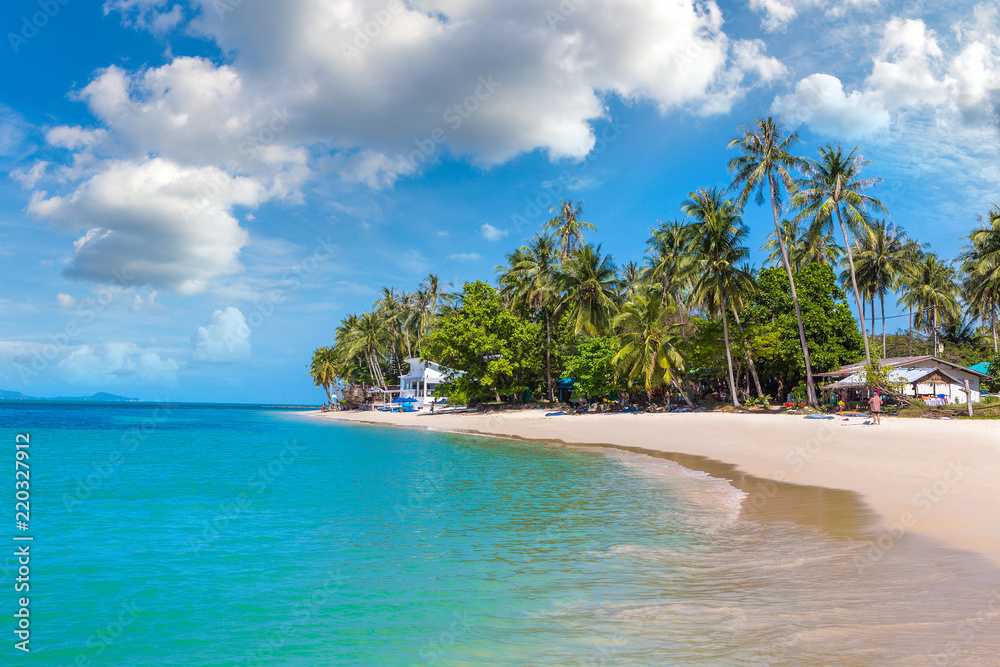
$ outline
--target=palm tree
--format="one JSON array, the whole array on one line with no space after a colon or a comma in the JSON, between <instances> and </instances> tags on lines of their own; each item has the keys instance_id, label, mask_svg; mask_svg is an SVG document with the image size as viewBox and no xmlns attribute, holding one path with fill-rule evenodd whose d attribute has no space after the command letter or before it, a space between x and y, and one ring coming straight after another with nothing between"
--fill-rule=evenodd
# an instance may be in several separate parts
<instances>
[{"instance_id":1,"label":"palm tree","mask_svg":"<svg viewBox=\"0 0 1000 667\"><path fill-rule=\"evenodd\" d=\"M670 298L674 300L681 323L685 324L685 309L682 294L691 287L695 261L689 250L692 238L693 227L675 220L667 223L658 220L659 226L651 230L651 235L647 242L646 264L651 281L659 287L663 300Z\"/></svg>"},{"instance_id":2,"label":"palm tree","mask_svg":"<svg viewBox=\"0 0 1000 667\"><path fill-rule=\"evenodd\" d=\"M559 205L550 207L550 211L557 212L557 215L547 222L546 228L555 230L555 235L558 241L560 249L560 256L563 261L574 251L585 243L584 239L583 230L588 229L593 231L597 229L593 224L579 220L582 213L582 206L579 202L575 207L572 201L562 200Z\"/></svg>"},{"instance_id":3,"label":"palm tree","mask_svg":"<svg viewBox=\"0 0 1000 667\"><path fill-rule=\"evenodd\" d=\"M832 224L834 214L843 235L852 281L853 290L858 308L861 331L864 340L867 365L872 363L861 301L861 293L858 288L851 239L848 233L848 224L855 230L859 230L871 211L887 211L881 202L865 193L883 180L878 178L861 178L861 172L870 162L857 153L857 146L845 155L843 148L838 144L834 146L828 145L820 150L820 160L807 159L806 177L797 184L797 190L793 197L793 204L802 209L801 218L810 220L815 229L823 229Z\"/></svg>"},{"instance_id":4,"label":"palm tree","mask_svg":"<svg viewBox=\"0 0 1000 667\"><path fill-rule=\"evenodd\" d=\"M509 254L507 267L498 267L497 271L501 273L500 281L502 294L511 301L522 304L543 316L546 330L546 378L549 401L554 401L554 388L551 369L551 353L552 339L551 322L553 313L557 310L560 296L556 288L556 272L558 256L554 239L548 235L536 234L532 241Z\"/></svg>"},{"instance_id":5,"label":"palm tree","mask_svg":"<svg viewBox=\"0 0 1000 667\"><path fill-rule=\"evenodd\" d=\"M373 311L364 314L357 318L352 328L346 332L346 336L343 341L345 353L352 357L358 357L365 362L373 380L378 387L385 388L386 384L380 365L386 354L391 336L385 320L379 313Z\"/></svg>"},{"instance_id":6,"label":"palm tree","mask_svg":"<svg viewBox=\"0 0 1000 667\"><path fill-rule=\"evenodd\" d=\"M722 194L716 188L704 189L689 194L690 198L680 208L696 221L692 246L701 276L694 288L694 299L710 313L722 318L728 370L728 378L734 406L740 407L736 391L728 326L729 301L743 282L749 278L738 265L748 257L749 251L743 244L748 232L742 220L739 207L731 200L724 200Z\"/></svg>"},{"instance_id":7,"label":"palm tree","mask_svg":"<svg viewBox=\"0 0 1000 667\"><path fill-rule=\"evenodd\" d=\"M639 289L643 282L643 270L641 266L634 261L630 261L619 268L619 278L620 296L624 299L628 299Z\"/></svg>"},{"instance_id":8,"label":"palm tree","mask_svg":"<svg viewBox=\"0 0 1000 667\"><path fill-rule=\"evenodd\" d=\"M382 287L383 298L375 304L375 310L384 317L390 334L390 341L391 355L396 366L397 375L402 375L402 368L401 349L405 349L408 358L410 354L409 339L407 328L407 320L409 315L400 300L397 292L394 288Z\"/></svg>"},{"instance_id":9,"label":"palm tree","mask_svg":"<svg viewBox=\"0 0 1000 667\"><path fill-rule=\"evenodd\" d=\"M677 380L677 374L683 372L684 364L678 349L680 339L677 333L681 325L667 323L667 307L661 295L647 288L635 292L632 299L624 304L620 312L613 318L613 325L618 332L617 343L620 349L613 360L624 369L627 377L633 381L641 378L647 395L651 395L652 389L668 383L675 387L690 407L695 407Z\"/></svg>"},{"instance_id":10,"label":"palm tree","mask_svg":"<svg viewBox=\"0 0 1000 667\"><path fill-rule=\"evenodd\" d=\"M811 234L809 229L800 230L797 220L782 219L780 227L787 249L787 253L791 267L796 274L811 263L817 263L834 266L841 260L844 250L833 238L829 231L821 236L815 237ZM775 265L783 261L776 230L769 232L766 243L761 246L760 251L769 253L765 260L767 265Z\"/></svg>"},{"instance_id":11,"label":"palm tree","mask_svg":"<svg viewBox=\"0 0 1000 667\"><path fill-rule=\"evenodd\" d=\"M933 355L938 354L938 334L942 319L953 320L959 317L961 312L959 301L960 289L956 281L955 270L951 265L943 262L933 253L926 253L920 262L910 267L903 277L904 290L900 299L900 304L916 309L915 326L927 326L933 341Z\"/></svg>"},{"instance_id":12,"label":"palm tree","mask_svg":"<svg viewBox=\"0 0 1000 667\"><path fill-rule=\"evenodd\" d=\"M769 116L765 118L754 118L750 124L742 126L738 131L738 136L729 141L728 148L740 148L741 155L730 160L727 167L734 177L731 189L740 189L737 206L741 210L753 193L756 204L761 205L765 202L764 187L768 188L775 228L776 237L789 282L799 331L800 343L803 352L809 403L815 404L817 400L807 342L792 269L779 221L782 204L782 188L791 193L796 183L790 171L796 170L801 171L806 167L806 162L788 151L800 141L796 132L786 135L781 120Z\"/></svg>"},{"instance_id":13,"label":"palm tree","mask_svg":"<svg viewBox=\"0 0 1000 667\"><path fill-rule=\"evenodd\" d=\"M995 203L985 217L980 216L980 224L969 236L969 244L961 251L962 271L965 276L963 285L967 303L973 315L982 320L989 322L993 340L994 354L998 354L997 314L1000 309L1000 208Z\"/></svg>"},{"instance_id":14,"label":"palm tree","mask_svg":"<svg viewBox=\"0 0 1000 667\"><path fill-rule=\"evenodd\" d=\"M888 291L895 291L904 272L914 261L908 237L902 227L887 224L883 219L863 226L862 233L858 239L857 274L867 276L865 282L870 284L872 299L876 296L880 299L882 326L882 358L886 356L885 296ZM874 319L874 302L871 313Z\"/></svg>"},{"instance_id":15,"label":"palm tree","mask_svg":"<svg viewBox=\"0 0 1000 667\"><path fill-rule=\"evenodd\" d=\"M334 347L322 347L315 349L310 366L309 373L317 387L321 387L325 390L329 405L333 405L334 399L331 390L337 379L339 366L339 361Z\"/></svg>"},{"instance_id":16,"label":"palm tree","mask_svg":"<svg viewBox=\"0 0 1000 667\"><path fill-rule=\"evenodd\" d=\"M434 322L441 313L444 305L450 303L455 299L456 295L443 291L444 286L437 275L429 274L409 299L410 313L408 323L413 325L415 330L415 345L418 355L421 348L421 342L431 329Z\"/></svg>"},{"instance_id":17,"label":"palm tree","mask_svg":"<svg viewBox=\"0 0 1000 667\"><path fill-rule=\"evenodd\" d=\"M568 315L576 334L601 335L609 330L611 320L617 311L617 272L611 256L601 256L601 246L585 245L569 255L559 268L556 277L556 283L564 296L562 304Z\"/></svg>"}]
</instances>

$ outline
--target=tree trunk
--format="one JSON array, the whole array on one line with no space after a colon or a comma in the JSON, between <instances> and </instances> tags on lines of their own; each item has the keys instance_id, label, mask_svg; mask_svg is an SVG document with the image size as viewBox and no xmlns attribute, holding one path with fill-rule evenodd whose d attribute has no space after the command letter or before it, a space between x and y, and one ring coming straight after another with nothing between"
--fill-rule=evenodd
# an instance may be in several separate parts
<instances>
[{"instance_id":1,"label":"tree trunk","mask_svg":"<svg viewBox=\"0 0 1000 667\"><path fill-rule=\"evenodd\" d=\"M998 349L998 343L997 324L996 311L995 307L991 309L991 325L993 338L994 348L994 352L995 356L999 354Z\"/></svg>"},{"instance_id":2,"label":"tree trunk","mask_svg":"<svg viewBox=\"0 0 1000 667\"><path fill-rule=\"evenodd\" d=\"M397 345L395 339L392 342L392 352L396 367L398 377L402 377L403 374L401 364L400 356L397 349Z\"/></svg>"},{"instance_id":3,"label":"tree trunk","mask_svg":"<svg viewBox=\"0 0 1000 667\"><path fill-rule=\"evenodd\" d=\"M932 313L933 317L932 322L933 334L932 338L933 342L933 347L932 356L937 356L938 352L938 326L937 309L936 304L933 308Z\"/></svg>"},{"instance_id":4,"label":"tree trunk","mask_svg":"<svg viewBox=\"0 0 1000 667\"><path fill-rule=\"evenodd\" d=\"M746 348L745 355L758 396L762 398L764 395L750 350ZM735 308L733 308L732 311L742 337L744 332L741 321Z\"/></svg>"},{"instance_id":5,"label":"tree trunk","mask_svg":"<svg viewBox=\"0 0 1000 667\"><path fill-rule=\"evenodd\" d=\"M913 331L914 322L913 315L913 310L912 305L909 308L909 325L908 350L912 353Z\"/></svg>"},{"instance_id":6,"label":"tree trunk","mask_svg":"<svg viewBox=\"0 0 1000 667\"><path fill-rule=\"evenodd\" d=\"M861 317L860 322L861 331L865 347L866 359L866 365L871 365L871 359L869 345L865 328L864 313L861 297L857 284L853 254L841 213L839 205L836 208L838 221L840 225L845 242L849 262L850 272L855 298Z\"/></svg>"},{"instance_id":7,"label":"tree trunk","mask_svg":"<svg viewBox=\"0 0 1000 667\"><path fill-rule=\"evenodd\" d=\"M792 270L789 260L785 242L780 225L775 183L773 174L769 172L768 176L775 227L783 261L790 284L790 289L797 321L801 346L803 353L807 384L807 393L809 402L815 405L817 400L808 347L805 335L803 321Z\"/></svg>"},{"instance_id":8,"label":"tree trunk","mask_svg":"<svg viewBox=\"0 0 1000 667\"><path fill-rule=\"evenodd\" d=\"M684 390L682 386L676 379L672 379L671 382L678 391L686 403L692 410L696 407L691 400L688 395Z\"/></svg>"},{"instance_id":9,"label":"tree trunk","mask_svg":"<svg viewBox=\"0 0 1000 667\"><path fill-rule=\"evenodd\" d=\"M330 387L330 384L324 384L323 386L327 396L328 400L328 405L332 406L334 402Z\"/></svg>"},{"instance_id":10,"label":"tree trunk","mask_svg":"<svg viewBox=\"0 0 1000 667\"><path fill-rule=\"evenodd\" d=\"M872 341L874 344L875 340L875 319L876 315L875 310L875 296L873 293L871 301L872 308L871 315L871 321Z\"/></svg>"},{"instance_id":11,"label":"tree trunk","mask_svg":"<svg viewBox=\"0 0 1000 667\"><path fill-rule=\"evenodd\" d=\"M727 311L723 297L723 306L721 310L721 314L723 322L724 332L724 339L726 352L728 371L728 377L729 385L732 396L733 405L736 407L741 407L736 394L736 390L729 336L727 318Z\"/></svg>"},{"instance_id":12,"label":"tree trunk","mask_svg":"<svg viewBox=\"0 0 1000 667\"><path fill-rule=\"evenodd\" d=\"M880 294L881 307L882 327L882 358L885 358L887 354L886 349L886 338L885 309L884 305L885 301L884 296L884 289Z\"/></svg>"},{"instance_id":13,"label":"tree trunk","mask_svg":"<svg viewBox=\"0 0 1000 667\"><path fill-rule=\"evenodd\" d=\"M547 307L544 309L546 330L546 374L548 394L548 398L550 403L554 401L554 397L551 370L551 332L550 313Z\"/></svg>"},{"instance_id":14,"label":"tree trunk","mask_svg":"<svg viewBox=\"0 0 1000 667\"><path fill-rule=\"evenodd\" d=\"M679 313L680 324L684 327L687 324L680 290L676 290L674 296L678 306L678 315ZM683 334L683 328L682 329Z\"/></svg>"}]
</instances>

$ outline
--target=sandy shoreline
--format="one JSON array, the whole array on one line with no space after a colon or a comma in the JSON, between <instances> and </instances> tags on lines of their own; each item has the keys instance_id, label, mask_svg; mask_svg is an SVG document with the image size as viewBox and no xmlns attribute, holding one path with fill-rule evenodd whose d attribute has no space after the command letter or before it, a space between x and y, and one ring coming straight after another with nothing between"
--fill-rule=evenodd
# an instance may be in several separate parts
<instances>
[{"instance_id":1,"label":"sandy shoreline","mask_svg":"<svg viewBox=\"0 0 1000 667\"><path fill-rule=\"evenodd\" d=\"M538 410L506 413L474 414L381 413L377 412L309 413L319 417L345 421L475 432L494 435L582 444L602 444L665 453L680 464L726 478L748 493L743 510L767 518L771 509L786 518L820 527L830 532L873 539L885 550L900 541L927 537L983 556L1000 566L1000 421L939 421L915 419L886 419L881 427L861 425L863 420L806 420L802 416L706 413L624 415L620 414L546 417ZM871 549L868 557L877 558L879 549Z\"/></svg>"}]
</instances>

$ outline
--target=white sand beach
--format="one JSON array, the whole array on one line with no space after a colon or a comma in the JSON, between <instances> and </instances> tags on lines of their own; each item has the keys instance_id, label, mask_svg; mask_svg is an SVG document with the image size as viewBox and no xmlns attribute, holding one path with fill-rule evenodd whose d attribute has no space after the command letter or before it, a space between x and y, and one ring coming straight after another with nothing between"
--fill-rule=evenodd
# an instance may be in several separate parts
<instances>
[{"instance_id":1,"label":"white sand beach","mask_svg":"<svg viewBox=\"0 0 1000 667\"><path fill-rule=\"evenodd\" d=\"M545 417L542 411L514 411L485 414L382 413L378 412L310 413L328 419L476 433L569 443L610 445L693 456L673 459L686 465L733 478L745 473L759 479L743 480L742 488L750 494L744 502L744 512L754 506L794 518L797 504L811 505L807 522L836 527L846 513L857 519L857 508L844 508L853 494L838 494L829 490L854 491L877 515L864 533L878 545L867 552L872 559L902 540L927 538L981 555L1000 566L1000 421L945 421L886 418L881 426L864 425L862 419L810 420L797 415L700 413L674 414L613 414ZM787 484L770 484L768 480L812 487L787 494ZM735 465L737 471L715 462ZM705 456L716 461L694 459ZM813 503L818 495L825 501Z\"/></svg>"}]
</instances>

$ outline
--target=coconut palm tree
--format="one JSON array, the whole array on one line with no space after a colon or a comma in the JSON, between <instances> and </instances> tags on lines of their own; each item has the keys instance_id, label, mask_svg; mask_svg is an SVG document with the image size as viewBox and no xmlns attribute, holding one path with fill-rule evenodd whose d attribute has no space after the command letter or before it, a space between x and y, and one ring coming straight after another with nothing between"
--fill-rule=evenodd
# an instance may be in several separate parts
<instances>
[{"instance_id":1,"label":"coconut palm tree","mask_svg":"<svg viewBox=\"0 0 1000 667\"><path fill-rule=\"evenodd\" d=\"M331 390L337 379L339 372L339 360L334 347L322 347L315 350L310 364L309 373L317 387L321 387L325 390L329 405L333 405L334 399Z\"/></svg>"},{"instance_id":2,"label":"coconut palm tree","mask_svg":"<svg viewBox=\"0 0 1000 667\"><path fill-rule=\"evenodd\" d=\"M549 235L536 234L533 240L508 255L508 265L497 269L500 274L501 293L513 303L519 303L542 315L545 323L546 339L546 378L549 401L554 401L554 388L551 369L552 318L559 306L560 296L556 284L558 256L555 240Z\"/></svg>"},{"instance_id":3,"label":"coconut palm tree","mask_svg":"<svg viewBox=\"0 0 1000 667\"><path fill-rule=\"evenodd\" d=\"M563 295L562 305L572 323L574 332L578 334L602 335L609 330L611 320L617 311L617 270L610 255L601 256L601 246L585 245L569 255L559 268L556 277L556 285Z\"/></svg>"},{"instance_id":4,"label":"coconut palm tree","mask_svg":"<svg viewBox=\"0 0 1000 667\"><path fill-rule=\"evenodd\" d=\"M396 367L397 375L403 375L401 350L405 350L407 357L410 357L409 338L406 325L409 314L404 308L395 289L387 287L382 287L382 299L375 304L375 310L384 317L390 334L390 348L391 356Z\"/></svg>"},{"instance_id":5,"label":"coconut palm tree","mask_svg":"<svg viewBox=\"0 0 1000 667\"><path fill-rule=\"evenodd\" d=\"M670 222L658 221L658 227L651 230L651 235L647 242L646 265L650 279L659 289L663 300L672 299L677 309L680 322L684 325L686 320L683 293L691 288L695 264L694 259L689 250L692 238L693 227L675 220Z\"/></svg>"},{"instance_id":6,"label":"coconut palm tree","mask_svg":"<svg viewBox=\"0 0 1000 667\"><path fill-rule=\"evenodd\" d=\"M871 213L876 211L887 212L882 203L866 193L876 186L882 179L861 177L862 171L870 162L857 153L857 146L846 155L841 145L828 145L820 150L820 160L806 159L805 179L797 181L797 190L793 196L793 204L801 210L800 219L808 220L817 229L824 229L833 223L835 217L842 233L851 275L853 291L858 307L861 331L864 340L867 365L872 363L861 301L861 293L858 289L851 238L848 232L848 225L853 231L861 229L863 223Z\"/></svg>"},{"instance_id":7,"label":"coconut palm tree","mask_svg":"<svg viewBox=\"0 0 1000 667\"><path fill-rule=\"evenodd\" d=\"M352 328L346 332L346 336L343 340L344 350L348 356L360 358L364 361L373 380L378 387L385 388L386 384L381 367L381 362L385 357L389 347L391 335L385 320L379 313L373 311L364 314L357 318Z\"/></svg>"},{"instance_id":8,"label":"coconut palm tree","mask_svg":"<svg viewBox=\"0 0 1000 667\"><path fill-rule=\"evenodd\" d=\"M809 229L800 229L799 223L795 220L782 219L780 228L784 238L791 267L796 274L809 264L814 263L836 266L844 254L844 250L835 240L828 229L822 236L816 237L812 236ZM760 251L769 253L765 260L766 265L776 265L784 262L776 231L772 231L768 234L767 241L761 246Z\"/></svg>"},{"instance_id":9,"label":"coconut palm tree","mask_svg":"<svg viewBox=\"0 0 1000 667\"><path fill-rule=\"evenodd\" d=\"M901 305L914 308L916 312L914 326L925 325L933 341L933 354L938 354L938 335L942 320L946 319L950 321L958 318L962 312L959 300L960 290L954 269L950 264L943 262L933 253L926 253L919 263L911 264L902 278L903 292L899 301Z\"/></svg>"},{"instance_id":10,"label":"coconut palm tree","mask_svg":"<svg viewBox=\"0 0 1000 667\"><path fill-rule=\"evenodd\" d=\"M681 325L667 323L668 307L661 294L646 287L634 293L631 300L627 301L613 320L613 325L617 333L617 343L620 349L614 358L615 363L619 364L630 381L642 380L647 396L657 387L669 384L675 387L690 407L695 407L677 379L684 368L683 359L678 350L680 339L678 332Z\"/></svg>"},{"instance_id":11,"label":"coconut palm tree","mask_svg":"<svg viewBox=\"0 0 1000 667\"><path fill-rule=\"evenodd\" d=\"M973 315L990 325L993 340L994 354L998 354L997 316L1000 305L1000 207L994 204L985 217L980 216L980 224L968 237L969 242L960 255L964 277L963 288L965 298Z\"/></svg>"},{"instance_id":12,"label":"coconut palm tree","mask_svg":"<svg viewBox=\"0 0 1000 667\"><path fill-rule=\"evenodd\" d=\"M641 266L634 261L630 261L620 267L619 272L619 279L620 297L623 299L628 299L640 288L643 282L643 270Z\"/></svg>"},{"instance_id":13,"label":"coconut palm tree","mask_svg":"<svg viewBox=\"0 0 1000 667\"><path fill-rule=\"evenodd\" d=\"M782 189L789 192L795 190L795 180L791 172L804 170L807 166L804 160L790 153L790 149L800 141L796 132L786 134L781 120L769 116L765 118L754 118L751 123L738 129L738 136L729 141L728 148L738 148L742 154L729 161L728 168L734 177L731 189L740 191L736 206L742 209L752 194L758 206L765 202L764 189L767 187L774 221L776 238L790 286L805 366L808 400L815 405L817 401L809 352L791 264L779 221L782 204Z\"/></svg>"},{"instance_id":14,"label":"coconut palm tree","mask_svg":"<svg viewBox=\"0 0 1000 667\"><path fill-rule=\"evenodd\" d=\"M582 215L582 203L577 203L575 207L572 201L562 200L560 204L550 208L551 213L556 211L557 215L547 222L546 228L554 230L560 249L560 256L563 261L579 247L585 244L583 229L595 231L596 227L591 223L582 221L578 218Z\"/></svg>"},{"instance_id":15,"label":"coconut palm tree","mask_svg":"<svg viewBox=\"0 0 1000 667\"><path fill-rule=\"evenodd\" d=\"M731 200L723 199L723 194L714 188L704 189L689 194L690 199L684 202L681 209L695 221L695 226L692 250L695 255L700 276L693 289L693 297L706 311L722 319L730 389L734 406L739 407L734 375L728 324L729 303L740 284L750 278L739 266L750 253L744 244L748 231L742 220L740 208Z\"/></svg>"},{"instance_id":16,"label":"coconut palm tree","mask_svg":"<svg viewBox=\"0 0 1000 667\"><path fill-rule=\"evenodd\" d=\"M858 254L856 264L859 282L862 282L861 275L865 276L864 282L869 285L872 299L876 296L880 299L882 326L882 358L886 356L885 296L887 292L896 290L902 275L914 260L909 240L904 229L900 226L887 224L885 220L878 220L872 223L864 224L857 242ZM872 318L876 314L872 303Z\"/></svg>"},{"instance_id":17,"label":"coconut palm tree","mask_svg":"<svg viewBox=\"0 0 1000 667\"><path fill-rule=\"evenodd\" d=\"M410 300L411 313L410 320L415 328L416 342L415 346L419 354L422 339L430 332L434 322L441 313L444 305L450 303L455 299L456 295L443 291L446 285L442 285L438 276L430 273L421 284Z\"/></svg>"}]
</instances>

